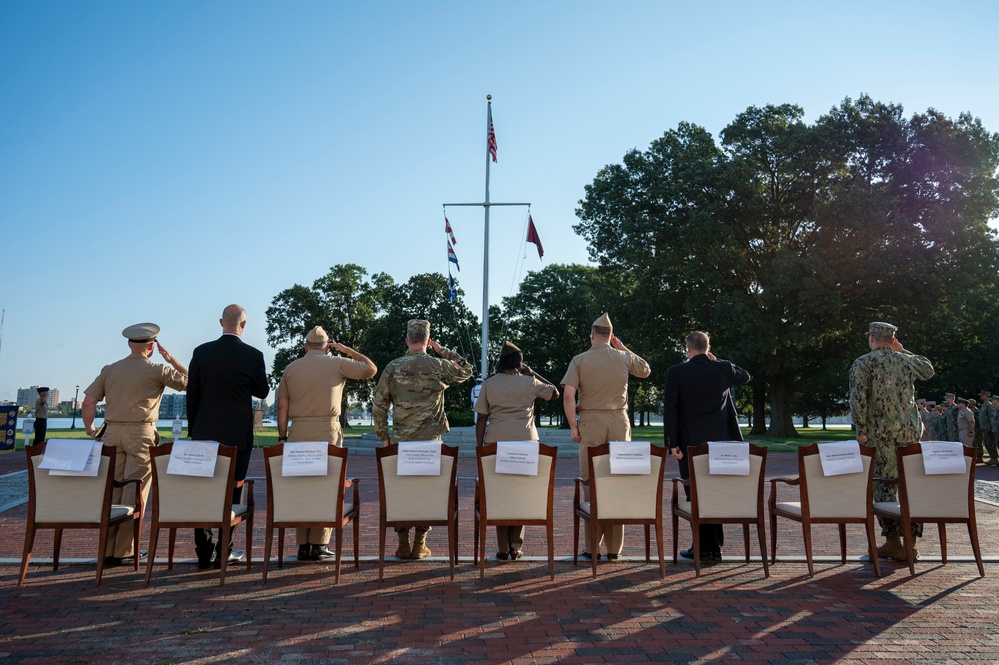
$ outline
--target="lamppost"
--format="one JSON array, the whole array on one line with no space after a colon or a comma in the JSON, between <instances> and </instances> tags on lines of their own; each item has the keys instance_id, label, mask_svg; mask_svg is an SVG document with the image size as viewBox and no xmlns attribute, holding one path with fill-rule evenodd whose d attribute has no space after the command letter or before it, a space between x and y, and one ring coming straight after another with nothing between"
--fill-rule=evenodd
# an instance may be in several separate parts
<instances>
[{"instance_id":1,"label":"lamppost","mask_svg":"<svg viewBox=\"0 0 999 665\"><path fill-rule=\"evenodd\" d=\"M74 398L73 409L73 418L71 428L71 430L75 430L76 413L78 401L79 385L76 385L76 393Z\"/></svg>"}]
</instances>

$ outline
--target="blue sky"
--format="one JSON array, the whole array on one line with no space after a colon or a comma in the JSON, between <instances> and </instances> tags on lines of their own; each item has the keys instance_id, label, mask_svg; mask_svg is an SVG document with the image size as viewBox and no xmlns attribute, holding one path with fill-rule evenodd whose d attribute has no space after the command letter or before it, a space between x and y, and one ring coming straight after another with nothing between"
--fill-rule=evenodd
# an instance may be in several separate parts
<instances>
[{"instance_id":1,"label":"blue sky","mask_svg":"<svg viewBox=\"0 0 999 665\"><path fill-rule=\"evenodd\" d=\"M992 2L849 2L822 5L798 2L509 2L503 3L191 2L0 2L0 225L7 240L0 270L6 315L0 352L0 399L14 399L18 387L47 383L70 399L75 385L87 386L104 365L128 353L120 329L147 320L161 324L163 345L186 364L195 345L218 336L220 310L231 301L247 307L249 322L244 339L274 356L266 346L264 311L276 294L295 283L309 284L335 264L353 262L403 281L420 272L447 272L441 203L483 199L486 95L492 94L500 161L492 167L492 201L528 201L546 251L544 261L522 243L527 213L517 208L492 210L490 303L511 294L523 273L551 263L587 262L586 244L572 232L577 202L600 168L647 144L684 120L716 133L748 106L790 102L802 105L810 122L849 95L902 104L908 115L933 107L952 117L967 110L999 132L998 7ZM482 210L449 208L462 270L458 277L471 310L481 312Z\"/></svg>"}]
</instances>

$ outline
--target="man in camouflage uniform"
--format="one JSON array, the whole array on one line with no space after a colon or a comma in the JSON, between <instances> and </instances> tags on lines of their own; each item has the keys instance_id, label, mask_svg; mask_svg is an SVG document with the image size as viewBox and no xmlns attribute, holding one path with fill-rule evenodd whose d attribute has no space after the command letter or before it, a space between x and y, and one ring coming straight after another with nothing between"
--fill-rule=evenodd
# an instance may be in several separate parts
<instances>
[{"instance_id":1,"label":"man in camouflage uniform","mask_svg":"<svg viewBox=\"0 0 999 665\"><path fill-rule=\"evenodd\" d=\"M990 396L991 407L990 410L989 435L985 442L990 455L990 461L987 463L991 466L999 466L999 396Z\"/></svg>"},{"instance_id":2,"label":"man in camouflage uniform","mask_svg":"<svg viewBox=\"0 0 999 665\"><path fill-rule=\"evenodd\" d=\"M958 407L956 403L956 395L953 393L945 393L944 400L944 411L939 420L939 431L940 435L937 440L955 442L959 442L958 423Z\"/></svg>"},{"instance_id":3,"label":"man in camouflage uniform","mask_svg":"<svg viewBox=\"0 0 999 665\"><path fill-rule=\"evenodd\" d=\"M973 429L974 433L972 445L977 451L977 462L980 463L984 462L984 449L982 433L980 428L981 418L981 412L977 405L977 401L971 398L966 399L968 410L972 413L973 419Z\"/></svg>"},{"instance_id":4,"label":"man in camouflage uniform","mask_svg":"<svg viewBox=\"0 0 999 665\"><path fill-rule=\"evenodd\" d=\"M988 451L990 456L990 460L996 460L989 448L989 442L991 431L991 423L992 407L990 399L991 394L987 389L980 392L980 399L979 414L976 429L976 439L980 433L979 452L980 457L984 457L984 451Z\"/></svg>"},{"instance_id":5,"label":"man in camouflage uniform","mask_svg":"<svg viewBox=\"0 0 999 665\"><path fill-rule=\"evenodd\" d=\"M934 375L934 370L929 360L905 350L895 335L897 327L887 323L875 322L870 324L868 338L871 352L854 360L849 373L851 415L857 431L857 441L875 447L874 477L893 478L898 477L896 448L919 441L922 427L914 400L914 380L928 380ZM906 554L901 541L902 529L900 521L879 518L883 534L888 542L877 550L880 557L901 561L906 560ZM877 502L897 501L897 486L875 483L874 499ZM922 537L922 524L913 523L912 528L914 538ZM914 555L919 552L913 547Z\"/></svg>"},{"instance_id":6,"label":"man in camouflage uniform","mask_svg":"<svg viewBox=\"0 0 999 665\"><path fill-rule=\"evenodd\" d=\"M444 391L450 384L468 380L473 375L473 368L462 356L442 346L430 338L430 325L428 321L413 319L407 323L406 343L408 350L406 355L392 361L384 369L374 392L372 411L376 436L387 446L392 443L438 439L450 429L444 409ZM430 526L417 526L412 547L409 543L409 528L398 528L399 545L395 555L401 559L419 559L432 555L426 544L426 536ZM393 411L393 426L390 440L387 418L390 406ZM432 358L425 352L428 346L442 358Z\"/></svg>"}]
</instances>

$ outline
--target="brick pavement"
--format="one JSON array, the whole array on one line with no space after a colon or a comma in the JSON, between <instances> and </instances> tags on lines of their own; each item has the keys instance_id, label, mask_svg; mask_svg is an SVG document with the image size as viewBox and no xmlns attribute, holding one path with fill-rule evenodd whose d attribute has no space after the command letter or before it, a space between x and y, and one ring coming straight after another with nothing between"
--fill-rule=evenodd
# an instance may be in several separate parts
<instances>
[{"instance_id":1,"label":"brick pavement","mask_svg":"<svg viewBox=\"0 0 999 665\"><path fill-rule=\"evenodd\" d=\"M170 571L157 564L149 590L129 567L109 569L101 587L94 587L94 539L66 533L61 567L54 573L49 565L32 565L25 588L16 588L17 564L23 542L24 505L1 513L0 573L0 663L287 663L648 662L886 663L999 662L994 560L999 552L999 507L977 504L987 577L978 578L964 531L951 527L948 542L952 560L946 567L933 560L940 548L935 529L927 530L916 578L910 578L906 567L885 563L881 580L855 558L866 551L861 531L849 529L849 563L838 564L835 528L815 528L815 551L824 555L811 580L802 561L800 526L779 522L780 560L765 579L758 560L747 564L733 556L741 541L737 528L728 531L730 561L706 567L698 580L690 564L668 565L665 581L640 558L640 530L628 530L624 563L602 563L595 581L586 566L571 566L571 498L576 459L561 461L557 491L556 580L549 580L543 557L514 563L488 562L484 582L471 563L471 497L475 460L461 459L461 561L455 583L449 580L445 558L417 562L387 562L385 582L377 582L377 487L373 457L351 457L348 474L362 477L362 559L360 572L345 564L339 586L332 586L331 565L289 563L280 571L272 566L268 587L261 586L259 561L251 570L230 569L225 587L218 587L217 575L183 562ZM794 455L776 454L769 459L769 476L794 472ZM529 528L526 548L531 555L545 551L541 529ZM51 555L51 536L43 533L35 546L35 560ZM444 530L434 530L429 545L437 552L443 552ZM263 550L262 508L254 538L257 557ZM16 456L0 456L0 474L17 467ZM181 557L191 557L186 534L177 548ZM999 470L979 468L979 477L999 479ZM262 456L256 455L250 474L262 473ZM681 523L681 545L689 543L689 530ZM286 556L294 556L293 536L288 534ZM256 498L265 499L261 481Z\"/></svg>"}]
</instances>

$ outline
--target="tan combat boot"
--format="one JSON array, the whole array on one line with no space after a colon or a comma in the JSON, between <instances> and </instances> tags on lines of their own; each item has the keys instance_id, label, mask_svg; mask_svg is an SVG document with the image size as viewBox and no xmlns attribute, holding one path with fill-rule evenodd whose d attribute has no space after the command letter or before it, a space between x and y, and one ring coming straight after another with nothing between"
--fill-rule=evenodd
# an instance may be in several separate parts
<instances>
[{"instance_id":1,"label":"tan combat boot","mask_svg":"<svg viewBox=\"0 0 999 665\"><path fill-rule=\"evenodd\" d=\"M906 553L900 536L887 536L885 544L878 548L877 552L879 557L903 562L907 561ZM918 558L918 551L914 549L914 558Z\"/></svg>"},{"instance_id":2,"label":"tan combat boot","mask_svg":"<svg viewBox=\"0 0 999 665\"><path fill-rule=\"evenodd\" d=\"M409 531L407 529L398 531L399 544L395 554L398 559L409 559L411 555L411 551L409 541Z\"/></svg>"},{"instance_id":3,"label":"tan combat boot","mask_svg":"<svg viewBox=\"0 0 999 665\"><path fill-rule=\"evenodd\" d=\"M426 546L426 539L427 531L422 531L417 529L414 536L414 541L410 557L412 559L420 559L431 556L431 551Z\"/></svg>"}]
</instances>

